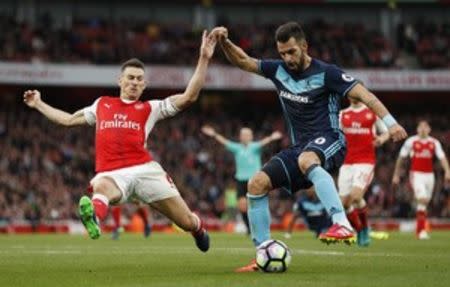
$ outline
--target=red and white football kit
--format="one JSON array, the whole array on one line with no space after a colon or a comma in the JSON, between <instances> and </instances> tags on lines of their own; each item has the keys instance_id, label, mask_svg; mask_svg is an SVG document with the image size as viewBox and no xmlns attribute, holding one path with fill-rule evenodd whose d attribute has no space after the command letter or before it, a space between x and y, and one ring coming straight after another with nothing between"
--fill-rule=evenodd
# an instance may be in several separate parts
<instances>
[{"instance_id":1,"label":"red and white football kit","mask_svg":"<svg viewBox=\"0 0 450 287\"><path fill-rule=\"evenodd\" d=\"M369 185L373 178L374 166L376 161L375 156L375 151L374 142L377 130L381 133L387 132L387 129L383 122L377 118L376 114L366 107L362 106L357 108L350 107L342 111L340 117L340 123L345 135L347 143L347 154L343 164L340 169L338 180L339 195L344 196L349 195L353 187L364 189Z\"/></svg>"},{"instance_id":2,"label":"red and white football kit","mask_svg":"<svg viewBox=\"0 0 450 287\"><path fill-rule=\"evenodd\" d=\"M434 186L435 178L433 170L433 160L435 155L439 159L444 159L445 154L439 141L432 137L421 138L417 135L407 138L400 151L400 156L405 158L410 156L411 160L410 173L410 180L416 199L420 198L427 199L431 198Z\"/></svg>"},{"instance_id":3,"label":"red and white football kit","mask_svg":"<svg viewBox=\"0 0 450 287\"><path fill-rule=\"evenodd\" d=\"M88 124L96 126L95 146L96 154L96 176L91 180L91 184L102 177L112 178L122 193L121 202L125 202L133 196L146 203L160 200L179 195L178 190L170 178L158 163L154 161L146 148L148 136L157 121L175 115L178 111L169 99L146 101L127 101L116 97L102 96L91 105L83 110L85 118Z\"/></svg>"}]
</instances>

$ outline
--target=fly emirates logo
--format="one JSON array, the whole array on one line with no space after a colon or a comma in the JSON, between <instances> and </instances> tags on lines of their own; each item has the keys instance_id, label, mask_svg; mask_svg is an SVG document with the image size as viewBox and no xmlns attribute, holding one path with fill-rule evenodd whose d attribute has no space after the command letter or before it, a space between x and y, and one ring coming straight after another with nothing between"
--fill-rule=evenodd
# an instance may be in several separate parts
<instances>
[{"instance_id":1,"label":"fly emirates logo","mask_svg":"<svg viewBox=\"0 0 450 287\"><path fill-rule=\"evenodd\" d=\"M357 122L352 122L352 125L353 126L344 128L344 132L350 134L370 134L370 129L368 128L362 127L361 123Z\"/></svg>"},{"instance_id":2,"label":"fly emirates logo","mask_svg":"<svg viewBox=\"0 0 450 287\"><path fill-rule=\"evenodd\" d=\"M131 120L128 120L128 115L117 113L113 115L113 120L101 120L99 129L101 130L115 128L119 128L130 129L140 131L141 127L139 123Z\"/></svg>"}]
</instances>

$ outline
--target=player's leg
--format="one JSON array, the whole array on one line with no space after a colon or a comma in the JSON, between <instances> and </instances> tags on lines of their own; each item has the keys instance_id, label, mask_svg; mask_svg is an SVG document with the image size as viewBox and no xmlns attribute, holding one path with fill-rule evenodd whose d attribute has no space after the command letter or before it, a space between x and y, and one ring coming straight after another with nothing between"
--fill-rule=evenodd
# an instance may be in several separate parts
<instances>
[{"instance_id":1,"label":"player's leg","mask_svg":"<svg viewBox=\"0 0 450 287\"><path fill-rule=\"evenodd\" d=\"M112 239L115 240L119 239L120 233L121 233L123 229L121 223L122 207L120 206L114 206L111 208L111 212L114 225L112 233Z\"/></svg>"},{"instance_id":2,"label":"player's leg","mask_svg":"<svg viewBox=\"0 0 450 287\"><path fill-rule=\"evenodd\" d=\"M140 171L135 174L134 194L142 201L148 204L166 216L182 229L186 231L190 231L194 237L197 246L201 251L206 252L209 248L209 236L202 224L198 216L191 211L181 197L173 181L157 162L151 162L142 167Z\"/></svg>"},{"instance_id":3,"label":"player's leg","mask_svg":"<svg viewBox=\"0 0 450 287\"><path fill-rule=\"evenodd\" d=\"M324 206L327 212L331 217L333 224L328 231L319 236L320 240L327 243L339 242L341 241L350 244L357 241L352 227L347 218L346 214L339 196L332 175L326 170L331 170L339 168L342 163L345 156L345 147L340 139L334 135L327 137L323 136L315 139L308 144L298 158L298 165L301 171L314 185L316 193L318 197Z\"/></svg>"},{"instance_id":4,"label":"player's leg","mask_svg":"<svg viewBox=\"0 0 450 287\"><path fill-rule=\"evenodd\" d=\"M87 196L82 197L79 202L79 211L81 219L90 237L93 239L99 238L101 232L100 229L99 222L105 219L108 213L109 205L110 202L116 202L120 201L122 197L122 193L114 179L108 176L97 176L90 182L93 190L92 200Z\"/></svg>"},{"instance_id":5,"label":"player's leg","mask_svg":"<svg viewBox=\"0 0 450 287\"><path fill-rule=\"evenodd\" d=\"M195 239L197 247L204 252L208 251L209 247L209 236L206 231L199 217L190 210L181 196L177 195L169 198L157 201L151 202L150 205L157 210L167 217L183 230L191 232L191 233Z\"/></svg>"},{"instance_id":6,"label":"player's leg","mask_svg":"<svg viewBox=\"0 0 450 287\"><path fill-rule=\"evenodd\" d=\"M432 175L424 174L415 172L411 175L412 179L413 188L416 200L416 237L419 239L430 239L427 230L426 232L427 211L427 207L431 198L433 187L434 189L434 176Z\"/></svg>"},{"instance_id":7,"label":"player's leg","mask_svg":"<svg viewBox=\"0 0 450 287\"><path fill-rule=\"evenodd\" d=\"M294 179L299 178L299 172L296 166L296 155L294 149L288 149L279 153L266 163L261 171L255 174L249 182L247 195L248 205L248 212L251 234L254 245L257 246L265 241L270 239L270 225L271 217L269 207L268 192L275 188L285 187L291 190L292 183L290 179ZM236 272L253 272L259 270L254 259L249 264L236 270Z\"/></svg>"},{"instance_id":8,"label":"player's leg","mask_svg":"<svg viewBox=\"0 0 450 287\"><path fill-rule=\"evenodd\" d=\"M238 208L247 229L247 233L250 234L250 228L247 211L247 200L246 198L248 185L248 181L237 181L237 188L238 204Z\"/></svg>"},{"instance_id":9,"label":"player's leg","mask_svg":"<svg viewBox=\"0 0 450 287\"><path fill-rule=\"evenodd\" d=\"M358 244L361 246L368 246L370 243L370 238L369 233L370 233L368 221L368 214L367 205L365 200L364 195L373 178L374 165L370 164L354 164L354 175L352 183L351 198L353 206L360 223L360 225L358 229L355 228L358 234Z\"/></svg>"},{"instance_id":10,"label":"player's leg","mask_svg":"<svg viewBox=\"0 0 450 287\"><path fill-rule=\"evenodd\" d=\"M353 174L353 165L348 165L346 164L341 167L339 171L338 180L338 185L339 195L341 199L342 203L347 215L349 221L356 232L360 232L361 226L360 220L356 210L353 206L352 190Z\"/></svg>"},{"instance_id":11,"label":"player's leg","mask_svg":"<svg viewBox=\"0 0 450 287\"><path fill-rule=\"evenodd\" d=\"M137 204L137 211L136 211L138 215L141 219L144 225L144 237L149 237L151 233L151 226L149 220L149 213L147 208L145 205Z\"/></svg>"}]
</instances>

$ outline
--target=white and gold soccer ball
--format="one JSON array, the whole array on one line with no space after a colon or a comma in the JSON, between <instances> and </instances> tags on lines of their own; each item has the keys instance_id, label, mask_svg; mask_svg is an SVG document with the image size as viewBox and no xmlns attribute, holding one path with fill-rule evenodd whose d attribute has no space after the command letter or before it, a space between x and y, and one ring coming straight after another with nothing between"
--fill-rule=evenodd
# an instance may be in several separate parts
<instances>
[{"instance_id":1,"label":"white and gold soccer ball","mask_svg":"<svg viewBox=\"0 0 450 287\"><path fill-rule=\"evenodd\" d=\"M262 271L270 273L285 272L287 269L291 261L291 253L289 249L286 244L281 241L277 240L267 240L258 246L256 254L256 261L257 265Z\"/></svg>"}]
</instances>

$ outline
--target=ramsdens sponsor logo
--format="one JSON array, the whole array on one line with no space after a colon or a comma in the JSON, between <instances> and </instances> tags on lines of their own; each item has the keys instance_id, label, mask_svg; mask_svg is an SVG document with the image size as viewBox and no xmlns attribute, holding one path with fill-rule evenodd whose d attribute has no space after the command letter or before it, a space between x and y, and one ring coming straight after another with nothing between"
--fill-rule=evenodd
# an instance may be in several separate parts
<instances>
[{"instance_id":1,"label":"ramsdens sponsor logo","mask_svg":"<svg viewBox=\"0 0 450 287\"><path fill-rule=\"evenodd\" d=\"M286 98L290 100L302 103L310 103L309 97L301 96L292 94L285 91L281 91L280 94L281 97Z\"/></svg>"}]
</instances>

